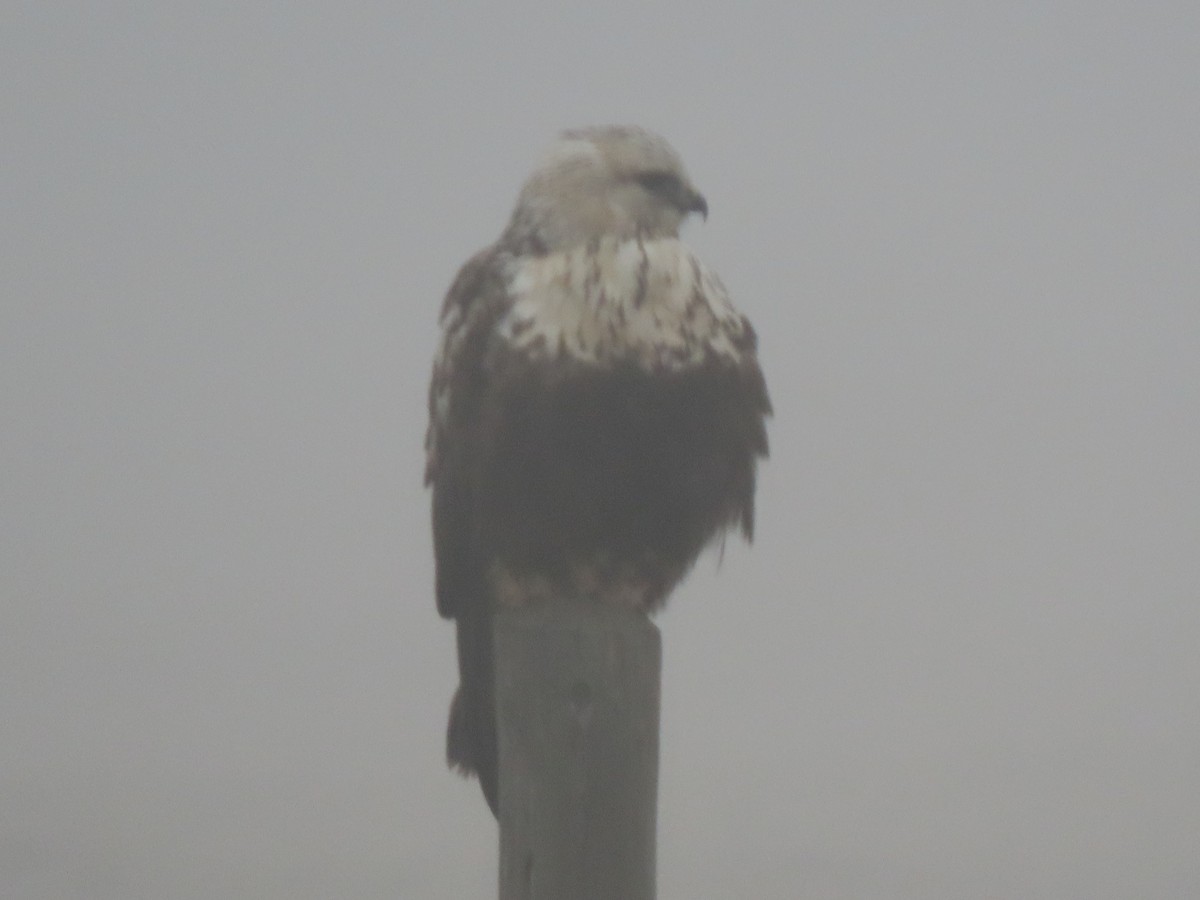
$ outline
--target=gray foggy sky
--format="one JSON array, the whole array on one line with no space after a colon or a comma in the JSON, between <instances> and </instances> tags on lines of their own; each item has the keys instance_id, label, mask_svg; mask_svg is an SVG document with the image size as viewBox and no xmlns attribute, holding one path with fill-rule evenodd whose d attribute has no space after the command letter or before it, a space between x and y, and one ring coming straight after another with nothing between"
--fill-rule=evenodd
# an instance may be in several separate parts
<instances>
[{"instance_id":1,"label":"gray foggy sky","mask_svg":"<svg viewBox=\"0 0 1200 900\"><path fill-rule=\"evenodd\" d=\"M452 627L436 617L422 463L425 391L440 300L460 262L499 233L523 177L559 128L624 121L659 129L678 147L712 211L686 233L757 326L776 408L755 546L704 558L659 619L664 635L660 898L1196 898L1200 889L1200 114L1200 7L1190 3L618 4L6 4L0 15L0 197L0 722L0 893L13 898L457 898L495 895L496 831L477 790L443 765L444 714L456 680Z\"/></svg>"}]
</instances>

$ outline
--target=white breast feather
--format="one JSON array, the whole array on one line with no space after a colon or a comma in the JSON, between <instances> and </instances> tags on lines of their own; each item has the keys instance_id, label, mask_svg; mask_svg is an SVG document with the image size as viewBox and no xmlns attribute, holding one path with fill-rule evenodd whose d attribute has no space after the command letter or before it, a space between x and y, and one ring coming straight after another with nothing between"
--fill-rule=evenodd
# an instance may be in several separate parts
<instances>
[{"instance_id":1,"label":"white breast feather","mask_svg":"<svg viewBox=\"0 0 1200 900\"><path fill-rule=\"evenodd\" d=\"M601 365L630 360L649 370L690 368L714 357L740 362L746 323L733 306L720 280L678 239L640 240L608 240L538 257L518 257L510 264L508 290L513 304L498 325L498 336L513 348L535 359L554 359L564 354L586 364Z\"/></svg>"}]
</instances>

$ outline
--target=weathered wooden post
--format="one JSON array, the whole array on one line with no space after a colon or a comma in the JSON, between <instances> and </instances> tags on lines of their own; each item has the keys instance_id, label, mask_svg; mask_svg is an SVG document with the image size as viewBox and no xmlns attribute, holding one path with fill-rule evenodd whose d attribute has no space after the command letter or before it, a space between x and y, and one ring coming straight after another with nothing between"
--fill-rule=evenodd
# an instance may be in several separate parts
<instances>
[{"instance_id":1,"label":"weathered wooden post","mask_svg":"<svg viewBox=\"0 0 1200 900\"><path fill-rule=\"evenodd\" d=\"M496 616L496 693L499 739L500 900L655 900L656 819L661 645L659 630L643 613L597 603L564 601L505 611Z\"/></svg>"}]
</instances>

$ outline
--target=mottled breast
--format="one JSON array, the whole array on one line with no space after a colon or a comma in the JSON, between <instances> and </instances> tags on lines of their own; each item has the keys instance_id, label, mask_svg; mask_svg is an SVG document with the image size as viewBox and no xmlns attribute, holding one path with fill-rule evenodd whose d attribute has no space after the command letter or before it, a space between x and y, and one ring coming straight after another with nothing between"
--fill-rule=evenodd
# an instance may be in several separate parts
<instances>
[{"instance_id":1,"label":"mottled breast","mask_svg":"<svg viewBox=\"0 0 1200 900\"><path fill-rule=\"evenodd\" d=\"M510 348L533 361L550 361L566 357L580 363L602 367L631 361L648 371L675 371L717 361L738 365L753 347L753 331L733 306L719 278L678 239L617 239L607 238L554 254L512 258L507 270L507 292L512 304L498 324L497 336Z\"/></svg>"}]
</instances>

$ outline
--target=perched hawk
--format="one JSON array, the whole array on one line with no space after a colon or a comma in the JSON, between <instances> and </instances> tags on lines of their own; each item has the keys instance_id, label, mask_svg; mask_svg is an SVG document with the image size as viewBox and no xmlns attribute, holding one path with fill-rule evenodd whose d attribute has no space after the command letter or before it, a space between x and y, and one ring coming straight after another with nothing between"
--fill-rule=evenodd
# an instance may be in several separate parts
<instances>
[{"instance_id":1,"label":"perched hawk","mask_svg":"<svg viewBox=\"0 0 1200 900\"><path fill-rule=\"evenodd\" d=\"M765 422L770 406L751 325L733 306L720 280L677 237L687 213L707 214L706 201L691 183L676 152L661 137L638 127L599 127L564 132L526 183L500 240L465 262L448 292L440 316L442 333L430 387L425 482L431 485L437 607L442 616L456 620L460 686L450 707L447 761L462 772L477 774L490 808L497 811L497 742L494 706L492 623L495 609L556 598L624 604L648 611L658 608L708 543L734 526L752 538L756 463L768 454Z\"/></svg>"}]
</instances>

